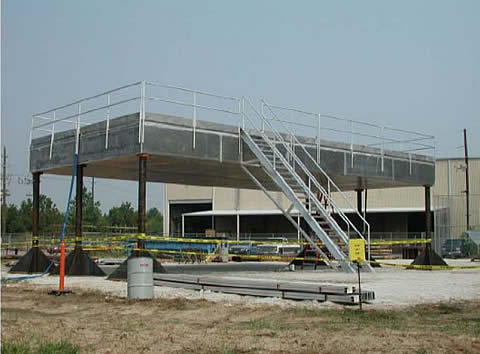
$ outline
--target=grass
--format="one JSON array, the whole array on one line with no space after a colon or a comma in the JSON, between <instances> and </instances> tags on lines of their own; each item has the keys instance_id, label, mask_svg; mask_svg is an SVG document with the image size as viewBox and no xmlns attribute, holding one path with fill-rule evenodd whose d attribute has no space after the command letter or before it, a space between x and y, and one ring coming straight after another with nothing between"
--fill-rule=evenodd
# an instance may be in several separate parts
<instances>
[{"instance_id":1,"label":"grass","mask_svg":"<svg viewBox=\"0 0 480 354\"><path fill-rule=\"evenodd\" d=\"M135 332L145 327L146 323L144 321L140 320L134 320L129 319L122 321L118 321L118 323L117 324L113 326L113 328L122 332Z\"/></svg>"},{"instance_id":2,"label":"grass","mask_svg":"<svg viewBox=\"0 0 480 354\"><path fill-rule=\"evenodd\" d=\"M253 331L267 330L278 331L282 331L286 330L291 329L291 325L287 323L279 321L264 319L266 318L260 319L255 319L244 321L237 322L235 325L238 329L243 329Z\"/></svg>"},{"instance_id":3,"label":"grass","mask_svg":"<svg viewBox=\"0 0 480 354\"><path fill-rule=\"evenodd\" d=\"M140 348L150 348L155 344L179 353L195 352L201 354L220 353L291 352L311 353L320 352L391 352L398 348L410 353L461 352L480 352L480 301L450 301L397 308L377 308L367 305L362 312L356 306L334 307L283 307L272 305L245 306L241 304L219 303L210 302L203 299L190 300L181 298L168 299L158 298L148 302L135 302L95 292L77 292L70 297L54 298L47 296L44 290L33 290L28 287L4 287L2 292L2 319L3 353L54 353L107 352L113 348L122 348L123 352L140 352ZM58 341L61 337L58 330L51 331L52 306L57 306L61 300L61 312L55 312L59 317L68 311L77 321L64 324L59 327L77 336L68 338L71 343ZM82 338L90 333L109 334L105 336L94 336L87 344ZM32 305L37 307L36 311L31 310Z\"/></svg>"},{"instance_id":4,"label":"grass","mask_svg":"<svg viewBox=\"0 0 480 354\"><path fill-rule=\"evenodd\" d=\"M6 341L2 343L2 353L7 354L55 354L59 353L66 354L74 354L79 353L79 347L67 341L62 340L60 341L46 341L34 342L36 341L28 342L25 341L21 342L10 342Z\"/></svg>"},{"instance_id":5,"label":"grass","mask_svg":"<svg viewBox=\"0 0 480 354\"><path fill-rule=\"evenodd\" d=\"M274 331L282 331L289 328L308 328L320 327L326 330L340 330L347 325L350 329L363 330L382 330L386 329L401 332L424 331L427 327L429 331L456 335L466 335L476 337L480 336L480 310L475 304L458 302L456 303L444 302L434 305L421 305L409 307L401 310L376 310L370 309L361 311L357 308L329 309L289 308L280 313L276 313L267 319L236 322L238 329L252 330L267 329Z\"/></svg>"}]
</instances>

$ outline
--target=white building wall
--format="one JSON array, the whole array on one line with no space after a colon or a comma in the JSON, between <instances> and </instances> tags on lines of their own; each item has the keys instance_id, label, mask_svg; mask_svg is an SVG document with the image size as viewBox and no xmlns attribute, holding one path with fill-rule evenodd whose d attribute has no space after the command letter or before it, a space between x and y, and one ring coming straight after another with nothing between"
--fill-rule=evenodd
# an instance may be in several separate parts
<instances>
[{"instance_id":1,"label":"white building wall","mask_svg":"<svg viewBox=\"0 0 480 354\"><path fill-rule=\"evenodd\" d=\"M212 200L214 210L251 210L276 209L275 205L260 190L243 190L227 188L190 186L171 184L165 184L165 220L168 220L168 204L173 201L179 201ZM465 188L465 164L463 159L443 159L436 162L436 181L432 191L433 208L435 208L435 198L450 196L451 206L451 224L460 227L465 227L466 212L464 192ZM378 189L368 190L367 205L367 211L375 209L396 209L400 210L404 208L420 210L424 210L424 187L402 187L400 188ZM471 225L480 225L480 158L471 158L470 166ZM284 208L288 208L290 204L287 198L281 192L274 192L273 196ZM357 205L356 192L352 191L345 194L355 209ZM335 198L340 207L350 209L352 208L341 198L337 196ZM164 222L164 232L168 232L168 223Z\"/></svg>"}]
</instances>

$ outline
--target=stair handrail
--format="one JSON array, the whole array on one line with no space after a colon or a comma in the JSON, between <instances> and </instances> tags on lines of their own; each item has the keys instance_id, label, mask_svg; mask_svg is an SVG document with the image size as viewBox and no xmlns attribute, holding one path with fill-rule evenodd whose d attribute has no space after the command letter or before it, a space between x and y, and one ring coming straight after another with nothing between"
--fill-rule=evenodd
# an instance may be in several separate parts
<instances>
[{"instance_id":1,"label":"stair handrail","mask_svg":"<svg viewBox=\"0 0 480 354\"><path fill-rule=\"evenodd\" d=\"M311 155L308 151L304 146L285 124L279 118L266 101L267 100L261 99L262 105L266 106L275 118L302 149L314 164L315 166L322 174L327 180L327 183L334 188L344 200L351 209L358 215L360 219L366 227L367 236L368 240L368 246L370 249L370 226L366 219L365 219L351 203L349 199L346 196L330 177ZM351 225L356 232L364 239L363 235L358 230L351 221L344 213L342 209L338 207L337 203L328 194L322 186L321 190L329 202L334 205L335 209L339 211L339 215L344 216L343 220ZM279 136L283 140L284 140L281 134L269 123L269 127L273 130L275 130L275 135ZM265 118L268 122L268 118L262 113L264 120ZM294 149L292 148L293 155L296 155Z\"/></svg>"},{"instance_id":2,"label":"stair handrail","mask_svg":"<svg viewBox=\"0 0 480 354\"><path fill-rule=\"evenodd\" d=\"M299 176L283 155L278 149L275 145L275 143L272 143L270 139L262 130L258 129L250 118L245 112L244 107L244 103L246 100L249 105L260 118L261 116L253 104L245 97L243 97L242 110L242 131L251 139L252 139L249 133L245 128L245 117L251 123L254 128L267 143L275 154L277 154L280 160L297 182L301 186L303 190L308 191L309 196L316 204L317 208L322 211L327 219L329 216L326 211L318 200L313 193L305 184L305 183ZM348 242L348 240L344 239L345 232L336 224L340 232L339 233L344 241L344 242ZM280 176L289 189L291 193L295 195L295 193L284 179L283 176ZM333 246L337 248L337 252L344 254L338 247L336 244L332 242ZM300 204L305 210L308 214L307 208L300 203ZM278 141L281 143L288 149L288 148L283 141ZM271 124L268 121L265 122L269 125ZM298 162L303 165L299 159ZM274 168L270 163L270 167ZM294 157L297 159L299 158L297 156ZM264 156L263 151L260 150ZM304 172L309 173L308 170ZM305 166L302 167L306 168ZM310 177L314 178L313 176ZM262 120L263 123L263 117Z\"/></svg>"},{"instance_id":3,"label":"stair handrail","mask_svg":"<svg viewBox=\"0 0 480 354\"><path fill-rule=\"evenodd\" d=\"M256 114L260 117L262 124L262 131L256 129L267 142L275 153L279 155L279 157L292 175L297 179L298 174L296 172L288 162L284 161L284 156L278 149L274 143L271 143L270 139L264 132L264 124L266 123L271 129L272 133L280 139L278 142L281 143L294 159L308 177L323 194L327 194L325 190L294 152L283 139L280 134L271 124L266 118L261 115L247 97L243 97L243 100L247 102ZM334 227L345 243L348 243L349 235L345 233L345 231L341 229L333 218L329 215L316 196L305 184L304 181L298 178L297 183L307 192L309 200L314 202L315 205L331 223ZM345 219L345 215L339 214L349 227L351 225L361 238L365 240L363 236L349 220ZM242 112L245 117L253 124L248 115L246 115L243 108Z\"/></svg>"}]
</instances>

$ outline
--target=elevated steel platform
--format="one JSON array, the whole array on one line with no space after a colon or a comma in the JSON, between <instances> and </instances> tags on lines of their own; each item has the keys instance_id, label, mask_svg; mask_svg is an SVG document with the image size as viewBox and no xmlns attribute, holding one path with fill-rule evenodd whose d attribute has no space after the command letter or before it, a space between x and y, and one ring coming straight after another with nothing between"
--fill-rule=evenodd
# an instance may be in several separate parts
<instances>
[{"instance_id":1,"label":"elevated steel platform","mask_svg":"<svg viewBox=\"0 0 480 354\"><path fill-rule=\"evenodd\" d=\"M143 81L121 87L34 115L30 137L30 171L70 176L74 152L78 151L80 163L86 165L84 172L86 176L125 180L137 180L137 154L150 154L147 181L244 188L257 188L240 168L240 152L255 158L246 148L241 146L240 129L245 127L245 116L260 113L247 111L244 98L230 97L173 86ZM288 129L277 128L286 135L292 132L342 190L404 186L433 185L435 176L434 158L428 155L434 153L434 144L432 136L327 115L268 105L270 110L276 110L280 123L288 125ZM263 180L261 167L257 176Z\"/></svg>"},{"instance_id":2,"label":"elevated steel platform","mask_svg":"<svg viewBox=\"0 0 480 354\"><path fill-rule=\"evenodd\" d=\"M205 121L196 121L196 128L192 129L192 120L184 118L146 112L144 121L140 117L142 113L138 112L116 118L94 123L79 129L71 129L55 133L54 138L50 135L32 139L30 151L30 172L41 172L59 175L70 175L77 139L79 133L79 164L85 164L84 175L110 179L129 180L138 180L138 154L149 154L147 181L152 182L162 182L192 185L215 186L256 189L256 186L241 168L238 127ZM357 144L351 146L345 143L322 140L321 145L318 151L315 140L309 137L297 136L314 157L318 156L321 166L342 190L382 188L402 186L414 186L433 185L435 177L434 159L427 156L379 149ZM274 190L276 188L263 173L259 165L256 175ZM144 142L138 140L139 125L144 122ZM248 148L244 147L244 154L249 155ZM308 168L308 158L305 162ZM195 133L195 146L193 137Z\"/></svg>"},{"instance_id":3,"label":"elevated steel platform","mask_svg":"<svg viewBox=\"0 0 480 354\"><path fill-rule=\"evenodd\" d=\"M77 197L82 189L83 176L139 181L139 235L145 232L146 181L196 185L260 189L273 201L269 191L282 191L292 204L287 210L277 206L316 252L325 259L329 257L318 245L319 240L327 248L333 262L328 262L331 267L339 267L348 272L354 272L354 268L342 246L348 244L351 230L356 238L363 239L370 251L370 227L363 215L356 211L363 223L360 229L347 217L332 195L337 194L351 205L342 191L403 186L425 186L428 191L435 178L435 161L425 153L435 151L432 136L316 113L272 105L263 100L256 104L247 98L228 97L184 88L141 81L33 115L30 143L30 169L39 182L39 172L70 176L74 162L78 160ZM299 210L309 229L291 218L288 211L294 207ZM77 214L77 236L81 238L81 212ZM333 212L341 217L343 227L332 217Z\"/></svg>"}]
</instances>

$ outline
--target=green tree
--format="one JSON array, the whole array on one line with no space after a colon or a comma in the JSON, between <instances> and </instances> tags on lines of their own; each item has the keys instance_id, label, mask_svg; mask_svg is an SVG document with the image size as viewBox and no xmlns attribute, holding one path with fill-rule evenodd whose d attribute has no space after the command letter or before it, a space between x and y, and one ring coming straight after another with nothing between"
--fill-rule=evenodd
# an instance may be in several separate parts
<instances>
[{"instance_id":1,"label":"green tree","mask_svg":"<svg viewBox=\"0 0 480 354\"><path fill-rule=\"evenodd\" d=\"M107 223L104 216L101 211L101 204L98 200L94 202L92 193L84 187L83 192L83 207L82 220L83 228L89 227L93 229L93 231L103 231ZM76 210L76 197L70 202L69 221L69 228L75 228Z\"/></svg>"},{"instance_id":2,"label":"green tree","mask_svg":"<svg viewBox=\"0 0 480 354\"><path fill-rule=\"evenodd\" d=\"M118 207L112 207L109 211L107 217L107 221L109 226L126 227L130 227L137 226L137 214L130 202L124 202Z\"/></svg>"},{"instance_id":3,"label":"green tree","mask_svg":"<svg viewBox=\"0 0 480 354\"><path fill-rule=\"evenodd\" d=\"M162 233L163 229L163 216L160 211L156 208L155 207L150 209L149 209L146 216L146 231L149 233L156 233L154 234Z\"/></svg>"},{"instance_id":4,"label":"green tree","mask_svg":"<svg viewBox=\"0 0 480 354\"><path fill-rule=\"evenodd\" d=\"M59 232L61 229L63 222L64 214L60 212L53 201L48 197L44 195L40 195L39 206L39 230L41 234ZM32 218L33 204L32 200L29 198L21 203L18 213L18 221L15 223L22 223L24 226L26 231L32 231Z\"/></svg>"},{"instance_id":5,"label":"green tree","mask_svg":"<svg viewBox=\"0 0 480 354\"><path fill-rule=\"evenodd\" d=\"M8 217L6 221L6 232L11 233L22 233L28 231L26 226L24 222L19 208L14 204L10 204L7 208Z\"/></svg>"}]
</instances>

